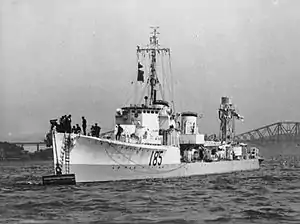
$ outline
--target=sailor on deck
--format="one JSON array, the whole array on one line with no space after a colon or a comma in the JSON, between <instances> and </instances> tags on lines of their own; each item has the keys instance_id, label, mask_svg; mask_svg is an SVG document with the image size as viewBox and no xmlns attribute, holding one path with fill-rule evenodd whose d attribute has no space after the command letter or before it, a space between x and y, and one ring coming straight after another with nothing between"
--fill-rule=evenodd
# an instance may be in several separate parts
<instances>
[{"instance_id":1,"label":"sailor on deck","mask_svg":"<svg viewBox=\"0 0 300 224\"><path fill-rule=\"evenodd\" d=\"M80 134L81 133L81 129L79 125L80 124L76 124L75 131L75 133Z\"/></svg>"},{"instance_id":2,"label":"sailor on deck","mask_svg":"<svg viewBox=\"0 0 300 224\"><path fill-rule=\"evenodd\" d=\"M123 128L119 125L121 124L117 124L117 128L116 126L117 131L116 136L116 140L120 140L121 135L123 131Z\"/></svg>"},{"instance_id":3,"label":"sailor on deck","mask_svg":"<svg viewBox=\"0 0 300 224\"><path fill-rule=\"evenodd\" d=\"M83 134L86 135L86 132L87 122L84 116L82 116L82 126Z\"/></svg>"}]
</instances>

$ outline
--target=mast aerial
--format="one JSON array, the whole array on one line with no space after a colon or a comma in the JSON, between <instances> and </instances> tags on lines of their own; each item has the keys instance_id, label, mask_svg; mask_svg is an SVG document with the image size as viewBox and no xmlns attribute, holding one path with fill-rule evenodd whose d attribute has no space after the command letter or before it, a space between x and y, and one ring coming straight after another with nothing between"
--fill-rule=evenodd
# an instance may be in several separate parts
<instances>
[{"instance_id":1,"label":"mast aerial","mask_svg":"<svg viewBox=\"0 0 300 224\"><path fill-rule=\"evenodd\" d=\"M157 74L157 67L156 69L157 63L157 54L163 53L163 52L171 54L170 53L170 49L168 48L160 48L160 46L158 40L158 34L159 34L158 30L158 26L154 27L149 27L154 30L151 33L150 40L150 44L146 45L148 46L144 48L137 47L137 53L142 53L144 54L149 53L150 59L150 73L147 82L149 84L150 88L150 94L149 105L151 105L156 101L157 97L157 85L159 84L159 80ZM139 64L139 69L143 66ZM139 81L143 81L142 77ZM138 72L144 72L139 70Z\"/></svg>"}]
</instances>

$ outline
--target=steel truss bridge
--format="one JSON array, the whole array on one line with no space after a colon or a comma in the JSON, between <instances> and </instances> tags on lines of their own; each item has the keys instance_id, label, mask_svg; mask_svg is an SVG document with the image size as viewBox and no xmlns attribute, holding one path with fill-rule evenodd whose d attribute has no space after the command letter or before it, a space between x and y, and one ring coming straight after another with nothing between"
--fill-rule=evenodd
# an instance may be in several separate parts
<instances>
[{"instance_id":1,"label":"steel truss bridge","mask_svg":"<svg viewBox=\"0 0 300 224\"><path fill-rule=\"evenodd\" d=\"M39 151L40 150L40 146L46 146L46 143L41 141L31 142L27 142L23 141L25 142L10 142L11 144L15 144L15 145L23 147L26 146L36 146L36 151Z\"/></svg>"},{"instance_id":2,"label":"steel truss bridge","mask_svg":"<svg viewBox=\"0 0 300 224\"><path fill-rule=\"evenodd\" d=\"M284 122L279 122L275 123L256 129L240 134L236 135L235 138L236 141L253 142L253 141L257 142L274 141L285 141L300 140L300 122L295 122L288 121Z\"/></svg>"}]
</instances>

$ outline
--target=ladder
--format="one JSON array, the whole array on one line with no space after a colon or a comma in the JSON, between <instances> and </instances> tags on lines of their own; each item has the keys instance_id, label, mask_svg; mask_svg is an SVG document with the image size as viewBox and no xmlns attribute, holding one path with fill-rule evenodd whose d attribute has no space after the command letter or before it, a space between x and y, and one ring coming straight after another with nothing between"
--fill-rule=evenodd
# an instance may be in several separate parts
<instances>
[{"instance_id":1,"label":"ladder","mask_svg":"<svg viewBox=\"0 0 300 224\"><path fill-rule=\"evenodd\" d=\"M63 168L63 163L65 167L65 174L69 174L70 170L70 154L71 140L70 133L65 133L64 135L63 142L60 155L60 160L61 168Z\"/></svg>"},{"instance_id":2,"label":"ladder","mask_svg":"<svg viewBox=\"0 0 300 224\"><path fill-rule=\"evenodd\" d=\"M65 138L64 150L65 154L65 162L64 160L65 168L65 173L68 174L69 174L70 170L70 155L71 139L71 135L69 132Z\"/></svg>"}]
</instances>

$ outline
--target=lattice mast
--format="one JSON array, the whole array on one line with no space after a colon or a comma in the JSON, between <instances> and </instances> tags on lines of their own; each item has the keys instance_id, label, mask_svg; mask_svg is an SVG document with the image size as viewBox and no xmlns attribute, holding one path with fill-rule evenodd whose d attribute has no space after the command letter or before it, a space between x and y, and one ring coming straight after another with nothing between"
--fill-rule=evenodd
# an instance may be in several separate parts
<instances>
[{"instance_id":1,"label":"lattice mast","mask_svg":"<svg viewBox=\"0 0 300 224\"><path fill-rule=\"evenodd\" d=\"M160 48L160 45L158 41L158 36L159 32L157 31L159 27L150 27L154 30L151 33L150 40L150 44L148 44L146 48L137 47L137 54L143 53L144 54L149 54L150 58L150 72L149 76L147 80L147 84L149 85L150 91L149 90L150 96L146 96L145 100L146 99L149 98L149 105L152 105L157 99L157 94L158 86L160 82L157 75L157 55L162 52L169 53L170 55L170 49L168 48ZM141 72L140 70L137 72ZM139 66L141 66L140 63Z\"/></svg>"},{"instance_id":2,"label":"lattice mast","mask_svg":"<svg viewBox=\"0 0 300 224\"><path fill-rule=\"evenodd\" d=\"M220 128L220 139L221 141L230 142L234 140L235 134L235 119L242 120L243 118L242 116L237 113L235 108L231 102L230 98L226 97L222 97L220 106L219 110Z\"/></svg>"}]
</instances>

